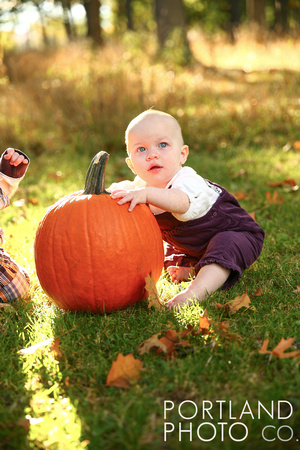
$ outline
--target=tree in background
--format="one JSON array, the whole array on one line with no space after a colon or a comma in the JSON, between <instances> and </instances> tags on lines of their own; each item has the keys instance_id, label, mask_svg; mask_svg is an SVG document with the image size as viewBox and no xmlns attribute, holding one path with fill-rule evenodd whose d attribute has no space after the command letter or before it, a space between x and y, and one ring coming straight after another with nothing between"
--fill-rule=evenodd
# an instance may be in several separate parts
<instances>
[{"instance_id":1,"label":"tree in background","mask_svg":"<svg viewBox=\"0 0 300 450\"><path fill-rule=\"evenodd\" d=\"M246 0L246 5L248 17L251 22L253 22L259 26L264 27L265 27L266 23L265 8L265 0Z\"/></svg>"},{"instance_id":2,"label":"tree in background","mask_svg":"<svg viewBox=\"0 0 300 450\"><path fill-rule=\"evenodd\" d=\"M165 47L173 48L177 54L176 59L182 64L190 63L192 59L192 54L190 50L187 38L184 6L183 5L182 0L154 0L155 10L155 17L157 28L157 35L161 50Z\"/></svg>"},{"instance_id":3,"label":"tree in background","mask_svg":"<svg viewBox=\"0 0 300 450\"><path fill-rule=\"evenodd\" d=\"M226 30L234 44L236 30L246 22L256 23L261 30L272 30L278 33L299 33L300 15L300 0L160 0L53 0L52 5L60 5L62 10L61 18L55 15L56 25L59 19L65 28L67 37L71 40L76 36L76 29L72 17L71 9L74 4L80 3L84 6L86 14L86 35L97 45L103 45L103 32L101 24L101 5L110 7L115 30L115 36L120 36L128 30L139 34L144 31L149 32L156 30L160 50L164 52L177 53L176 59L181 59L181 63L189 63L192 59L187 37L187 29L194 27L199 28L208 36L213 36L218 30ZM27 3L35 5L40 17L39 21L44 45L50 45L49 32L48 26L53 18L49 9L50 2L45 0L14 0L14 2L3 2L5 6L0 8L0 24L2 16L7 21L7 15L11 13L12 18L24 9Z\"/></svg>"},{"instance_id":4,"label":"tree in background","mask_svg":"<svg viewBox=\"0 0 300 450\"><path fill-rule=\"evenodd\" d=\"M63 9L63 21L66 32L66 34L69 40L73 40L76 36L76 30L73 19L71 7L72 5L72 1L70 0L61 0L61 4Z\"/></svg>"},{"instance_id":5,"label":"tree in background","mask_svg":"<svg viewBox=\"0 0 300 450\"><path fill-rule=\"evenodd\" d=\"M103 40L101 27L100 22L100 7L101 5L100 0L84 0L83 3L86 12L87 24L87 37L91 38L94 44L99 45L103 45Z\"/></svg>"}]
</instances>

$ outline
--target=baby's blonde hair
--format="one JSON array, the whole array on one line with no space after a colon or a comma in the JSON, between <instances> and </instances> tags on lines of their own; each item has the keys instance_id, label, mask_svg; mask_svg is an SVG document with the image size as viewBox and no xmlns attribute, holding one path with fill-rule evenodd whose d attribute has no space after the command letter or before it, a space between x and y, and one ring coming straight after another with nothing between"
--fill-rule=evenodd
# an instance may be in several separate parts
<instances>
[{"instance_id":1,"label":"baby's blonde hair","mask_svg":"<svg viewBox=\"0 0 300 450\"><path fill-rule=\"evenodd\" d=\"M132 128L138 124L143 120L148 117L155 116L160 116L165 118L171 121L179 135L179 136L183 143L182 131L179 123L173 116L167 113L157 110L151 108L141 113L132 120L127 127L126 131L125 132L125 140L127 152L128 154L128 135Z\"/></svg>"}]
</instances>

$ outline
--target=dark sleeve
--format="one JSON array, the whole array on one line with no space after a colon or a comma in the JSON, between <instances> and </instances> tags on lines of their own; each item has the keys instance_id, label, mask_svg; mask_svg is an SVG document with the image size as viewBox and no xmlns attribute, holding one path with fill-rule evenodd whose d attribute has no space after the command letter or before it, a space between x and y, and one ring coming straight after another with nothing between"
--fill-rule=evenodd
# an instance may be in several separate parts
<instances>
[{"instance_id":1,"label":"dark sleeve","mask_svg":"<svg viewBox=\"0 0 300 450\"><path fill-rule=\"evenodd\" d=\"M0 172L12 178L21 178L25 173L27 169L30 162L30 161L27 155L21 151L17 149L14 149L16 152L22 155L28 160L28 164L24 164L22 163L17 166L11 165L9 160L4 159L4 155L6 154L7 150L2 154L0 161Z\"/></svg>"}]
</instances>

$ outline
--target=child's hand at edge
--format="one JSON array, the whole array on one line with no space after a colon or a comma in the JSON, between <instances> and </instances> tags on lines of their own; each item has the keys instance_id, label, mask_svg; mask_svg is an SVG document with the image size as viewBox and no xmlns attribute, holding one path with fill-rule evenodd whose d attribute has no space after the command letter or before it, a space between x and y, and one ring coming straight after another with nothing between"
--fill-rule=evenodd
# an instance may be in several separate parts
<instances>
[{"instance_id":1,"label":"child's hand at edge","mask_svg":"<svg viewBox=\"0 0 300 450\"><path fill-rule=\"evenodd\" d=\"M16 166L20 165L22 163L26 165L29 161L25 157L25 156L19 153L12 148L8 148L6 151L6 153L4 155L4 159L9 160L10 164Z\"/></svg>"}]
</instances>

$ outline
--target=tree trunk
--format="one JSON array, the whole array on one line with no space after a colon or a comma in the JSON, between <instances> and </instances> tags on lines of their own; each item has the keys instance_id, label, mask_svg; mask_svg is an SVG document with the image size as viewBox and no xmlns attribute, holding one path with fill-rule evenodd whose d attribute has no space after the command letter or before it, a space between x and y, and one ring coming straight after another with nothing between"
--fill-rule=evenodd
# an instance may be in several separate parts
<instances>
[{"instance_id":1,"label":"tree trunk","mask_svg":"<svg viewBox=\"0 0 300 450\"><path fill-rule=\"evenodd\" d=\"M126 8L127 26L128 30L132 30L134 29L133 24L132 14L132 10L131 5L132 7L132 1L130 0L126 0Z\"/></svg>"},{"instance_id":2,"label":"tree trunk","mask_svg":"<svg viewBox=\"0 0 300 450\"><path fill-rule=\"evenodd\" d=\"M264 27L266 23L265 18L265 0L246 0L246 3L247 13L251 21L262 27Z\"/></svg>"},{"instance_id":3,"label":"tree trunk","mask_svg":"<svg viewBox=\"0 0 300 450\"><path fill-rule=\"evenodd\" d=\"M103 40L101 31L100 20L100 7L101 5L100 0L84 0L83 4L86 12L87 22L87 36L91 38L95 45L103 45Z\"/></svg>"},{"instance_id":4,"label":"tree trunk","mask_svg":"<svg viewBox=\"0 0 300 450\"><path fill-rule=\"evenodd\" d=\"M231 0L229 1L230 7L230 16L229 21L227 27L229 36L232 44L234 44L236 40L235 33L241 22L241 7L240 0Z\"/></svg>"},{"instance_id":5,"label":"tree trunk","mask_svg":"<svg viewBox=\"0 0 300 450\"><path fill-rule=\"evenodd\" d=\"M132 31L134 30L132 12L132 0L118 0L117 3L117 8L116 21L118 26L120 27L120 22L124 23L126 19L126 26L127 30L131 30Z\"/></svg>"},{"instance_id":6,"label":"tree trunk","mask_svg":"<svg viewBox=\"0 0 300 450\"><path fill-rule=\"evenodd\" d=\"M275 29L283 33L288 31L288 16L289 4L288 0L275 0Z\"/></svg>"},{"instance_id":7,"label":"tree trunk","mask_svg":"<svg viewBox=\"0 0 300 450\"><path fill-rule=\"evenodd\" d=\"M71 4L70 0L62 0L61 2L63 10L63 21L67 37L71 42L75 36L76 35L72 18L71 9Z\"/></svg>"},{"instance_id":8,"label":"tree trunk","mask_svg":"<svg viewBox=\"0 0 300 450\"><path fill-rule=\"evenodd\" d=\"M182 0L155 0L155 17L157 25L157 33L160 45L163 46L171 32L176 28L180 28L184 30L185 26L185 22L184 11L183 7Z\"/></svg>"},{"instance_id":9,"label":"tree trunk","mask_svg":"<svg viewBox=\"0 0 300 450\"><path fill-rule=\"evenodd\" d=\"M155 0L154 4L155 6L155 17L157 25L157 33L158 39L161 49L165 48L168 41L168 39L174 37L174 50L177 54L177 61L181 60L181 64L186 64L191 62L193 58L188 42L186 33L184 8L182 0ZM174 33L177 33L175 38Z\"/></svg>"},{"instance_id":10,"label":"tree trunk","mask_svg":"<svg viewBox=\"0 0 300 450\"><path fill-rule=\"evenodd\" d=\"M44 14L42 10L42 8L39 2L35 1L33 2L37 9L39 14L41 27L42 31L43 40L44 44L46 47L49 46L49 41L48 36L46 32L46 28Z\"/></svg>"}]
</instances>

